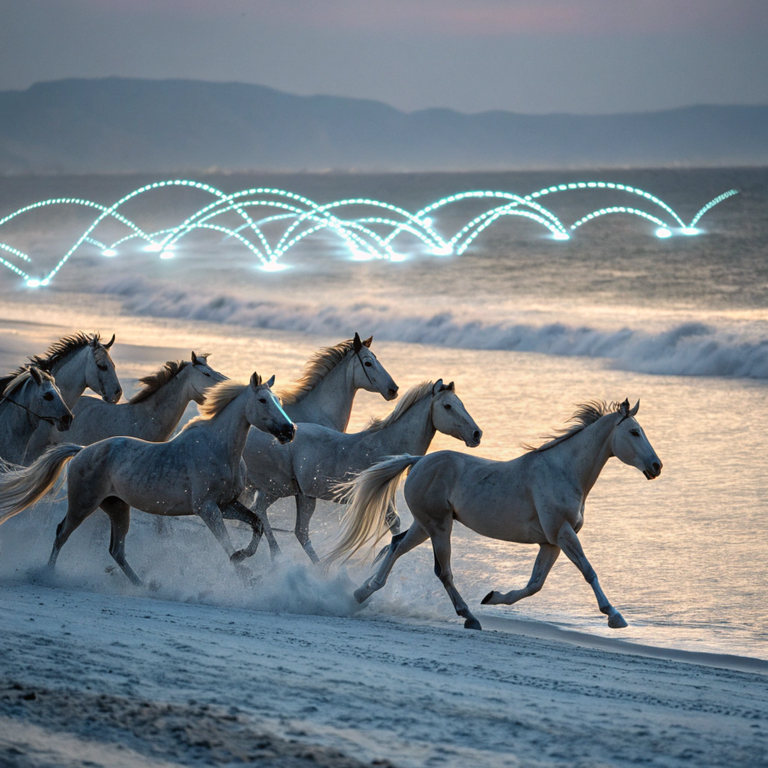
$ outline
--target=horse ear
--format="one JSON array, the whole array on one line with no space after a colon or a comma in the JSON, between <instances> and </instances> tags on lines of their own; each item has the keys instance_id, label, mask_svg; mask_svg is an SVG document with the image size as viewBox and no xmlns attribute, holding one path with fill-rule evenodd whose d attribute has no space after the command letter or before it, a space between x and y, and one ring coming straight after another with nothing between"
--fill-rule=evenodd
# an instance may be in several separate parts
<instances>
[{"instance_id":1,"label":"horse ear","mask_svg":"<svg viewBox=\"0 0 768 768\"><path fill-rule=\"evenodd\" d=\"M198 363L198 358L194 350L192 350L191 355L191 361L193 365L197 365Z\"/></svg>"},{"instance_id":2,"label":"horse ear","mask_svg":"<svg viewBox=\"0 0 768 768\"><path fill-rule=\"evenodd\" d=\"M250 381L250 385L254 390L258 388L262 384L262 380L255 370L251 377Z\"/></svg>"},{"instance_id":3,"label":"horse ear","mask_svg":"<svg viewBox=\"0 0 768 768\"><path fill-rule=\"evenodd\" d=\"M113 332L113 335L111 339L108 343L103 345L106 350L109 350L114 343L116 338L115 334Z\"/></svg>"},{"instance_id":4,"label":"horse ear","mask_svg":"<svg viewBox=\"0 0 768 768\"><path fill-rule=\"evenodd\" d=\"M100 343L99 338L99 334L95 333L92 337L90 342L90 346L95 348L99 346Z\"/></svg>"},{"instance_id":5,"label":"horse ear","mask_svg":"<svg viewBox=\"0 0 768 768\"><path fill-rule=\"evenodd\" d=\"M354 352L359 354L363 346L363 344L358 333L356 332L353 340L353 344Z\"/></svg>"},{"instance_id":6,"label":"horse ear","mask_svg":"<svg viewBox=\"0 0 768 768\"><path fill-rule=\"evenodd\" d=\"M271 378L266 382L266 386L271 389L275 382L275 375L273 374Z\"/></svg>"},{"instance_id":7,"label":"horse ear","mask_svg":"<svg viewBox=\"0 0 768 768\"><path fill-rule=\"evenodd\" d=\"M29 369L31 377L34 381L37 386L41 386L42 382L43 382L43 378L38 368L31 366Z\"/></svg>"},{"instance_id":8,"label":"horse ear","mask_svg":"<svg viewBox=\"0 0 768 768\"><path fill-rule=\"evenodd\" d=\"M455 392L455 383L456 382L452 381L446 386L446 389L451 391Z\"/></svg>"},{"instance_id":9,"label":"horse ear","mask_svg":"<svg viewBox=\"0 0 768 768\"><path fill-rule=\"evenodd\" d=\"M433 386L432 392L433 396L436 395L444 389L443 381L442 379L438 379Z\"/></svg>"},{"instance_id":10,"label":"horse ear","mask_svg":"<svg viewBox=\"0 0 768 768\"><path fill-rule=\"evenodd\" d=\"M363 341L362 343L365 347L370 348L373 340L373 336L371 335L368 339L364 340Z\"/></svg>"},{"instance_id":11,"label":"horse ear","mask_svg":"<svg viewBox=\"0 0 768 768\"><path fill-rule=\"evenodd\" d=\"M639 409L639 403L640 401L638 400L635 406L628 412L628 416L633 417L636 415Z\"/></svg>"},{"instance_id":12,"label":"horse ear","mask_svg":"<svg viewBox=\"0 0 768 768\"><path fill-rule=\"evenodd\" d=\"M623 417L625 418L628 416L630 407L628 398L620 404L620 411Z\"/></svg>"}]
</instances>

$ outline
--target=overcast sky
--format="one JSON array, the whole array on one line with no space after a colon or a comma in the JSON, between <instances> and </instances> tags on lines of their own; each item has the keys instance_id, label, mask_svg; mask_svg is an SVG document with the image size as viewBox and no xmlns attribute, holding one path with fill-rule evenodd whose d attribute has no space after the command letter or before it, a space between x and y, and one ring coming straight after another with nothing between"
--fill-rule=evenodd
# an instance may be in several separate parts
<instances>
[{"instance_id":1,"label":"overcast sky","mask_svg":"<svg viewBox=\"0 0 768 768\"><path fill-rule=\"evenodd\" d=\"M693 104L768 104L768 0L0 0L0 90L23 89L37 81L73 77L110 76L199 79L259 83L297 94L328 94L376 99L405 110L445 105L466 112L501 109L530 113L560 112L597 113L649 110Z\"/></svg>"}]
</instances>

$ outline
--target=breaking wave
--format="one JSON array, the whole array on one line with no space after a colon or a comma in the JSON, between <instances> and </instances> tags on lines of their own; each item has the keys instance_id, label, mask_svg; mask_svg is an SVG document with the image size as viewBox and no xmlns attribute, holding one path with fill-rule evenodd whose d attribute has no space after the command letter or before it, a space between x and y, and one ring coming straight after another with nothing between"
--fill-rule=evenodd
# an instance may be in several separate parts
<instances>
[{"instance_id":1,"label":"breaking wave","mask_svg":"<svg viewBox=\"0 0 768 768\"><path fill-rule=\"evenodd\" d=\"M447 311L419 313L373 302L358 302L349 306L318 306L262 300L250 300L219 293L201 301L200 293L168 288L151 287L141 279L123 279L105 286L104 292L122 297L126 311L134 314L232 324L248 327L338 336L348 334L355 328L373 329L377 339L471 349L529 352L561 356L580 356L604 359L616 368L650 374L768 379L768 338L763 332L747 337L736 331L725 330L697 321L685 322L658 333L650 333L628 327L608 331L587 326L558 322L542 324L495 322Z\"/></svg>"}]
</instances>

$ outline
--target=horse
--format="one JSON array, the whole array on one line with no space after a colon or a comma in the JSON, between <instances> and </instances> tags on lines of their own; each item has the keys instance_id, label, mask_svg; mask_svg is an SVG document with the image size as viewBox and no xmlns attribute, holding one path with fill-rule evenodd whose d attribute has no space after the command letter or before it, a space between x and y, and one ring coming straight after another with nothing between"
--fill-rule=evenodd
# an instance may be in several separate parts
<instances>
[{"instance_id":1,"label":"horse","mask_svg":"<svg viewBox=\"0 0 768 768\"><path fill-rule=\"evenodd\" d=\"M32 364L28 364L15 373L0 379L0 460L8 464L21 464L31 437L43 422L54 426L61 431L67 431L72 423L73 416L63 399L52 375Z\"/></svg>"},{"instance_id":2,"label":"horse","mask_svg":"<svg viewBox=\"0 0 768 768\"><path fill-rule=\"evenodd\" d=\"M196 355L193 350L189 361L168 361L156 372L140 379L143 388L126 403L109 404L92 397L81 397L73 408L75 419L66 441L86 446L107 438L117 436L133 437L152 442L164 442L169 439L181 419L188 404L193 401L200 405L204 402L206 390L215 384L227 380L225 376L208 365L208 355ZM57 438L55 442L62 443L65 439Z\"/></svg>"},{"instance_id":3,"label":"horse","mask_svg":"<svg viewBox=\"0 0 768 768\"><path fill-rule=\"evenodd\" d=\"M29 358L32 364L54 376L56 384L67 407L72 410L87 387L102 396L104 403L113 404L120 400L122 391L109 350L115 342L114 334L107 344L102 343L99 333L88 335L81 331L62 338L50 346L44 355L39 355ZM28 464L38 458L47 447L57 439L51 424L40 424L28 443L23 463Z\"/></svg>"},{"instance_id":4,"label":"horse","mask_svg":"<svg viewBox=\"0 0 768 768\"><path fill-rule=\"evenodd\" d=\"M286 412L295 423L313 423L343 433L348 425L355 394L360 389L381 394L388 401L395 399L398 393L398 386L370 349L374 337L362 340L357 332L354 338L320 350L309 360L300 379L278 393ZM248 473L248 490L251 501L257 493L259 498L258 506L272 556L278 555L280 551L267 517L267 509L278 497L271 498L256 481L260 475L256 466L254 473ZM251 430L248 439L245 460L251 455L259 455L269 450L274 441L262 432ZM297 520L306 516L306 510L301 508L302 501L296 497ZM390 523L395 526L399 521L393 507L390 513Z\"/></svg>"},{"instance_id":5,"label":"horse","mask_svg":"<svg viewBox=\"0 0 768 768\"><path fill-rule=\"evenodd\" d=\"M245 521L261 534L261 523L255 515L237 501L244 484L241 467L241 457L250 426L267 431L283 443L293 439L296 428L271 392L274 376L265 384L255 372L247 384L227 381L214 385L201 408L201 416L189 422L181 432L168 442L155 443L129 437L112 437L86 447L70 444L55 445L31 466L0 473L0 524L37 502L54 484L68 462L68 512L58 527L48 566L52 570L63 546L73 532L99 507L108 514L111 524L110 554L134 586L143 584L125 558L125 540L129 527L131 506L156 516L199 516L213 533L237 569L245 554L234 549L224 523L224 518Z\"/></svg>"},{"instance_id":6,"label":"horse","mask_svg":"<svg viewBox=\"0 0 768 768\"><path fill-rule=\"evenodd\" d=\"M315 424L300 424L294 442L281 447L273 440L264 449L261 442L256 446L249 436L243 456L247 464L248 480L262 489L253 509L260 518L268 505L278 498L295 495L298 501L298 513L295 528L295 535L312 561L319 562L309 537L309 524L318 499L337 501L337 484L385 457L406 451L412 454L425 454L437 430L461 440L470 448L479 445L482 433L455 392L454 382L444 385L442 379L436 382L426 381L408 390L393 411L384 419L374 419L365 430L355 433L340 433ZM259 543L256 539L252 544L254 552Z\"/></svg>"},{"instance_id":7,"label":"horse","mask_svg":"<svg viewBox=\"0 0 768 768\"><path fill-rule=\"evenodd\" d=\"M607 616L609 628L627 627L627 623L603 593L596 574L585 555L577 534L583 525L586 498L608 459L614 456L627 465L637 467L649 481L658 477L663 466L636 418L640 401L631 409L627 399L620 404L592 401L579 406L569 427L561 430L544 444L511 461L499 462L446 450L423 457L403 455L376 464L346 484L346 498L350 503L348 522L338 544L326 558L326 563L352 555L371 535L382 532L387 503L394 496L401 474L411 468L403 491L415 521L409 530L396 537L382 552L384 558L377 572L353 593L359 604L385 585L388 576L397 559L430 538L434 552L436 574L450 596L457 614L465 619L465 628L482 629L454 586L451 565L451 532L454 519L483 536L505 541L539 545L539 551L528 585L504 594L493 590L482 600L483 604L512 604L539 591L562 549L593 589L600 611Z\"/></svg>"}]
</instances>

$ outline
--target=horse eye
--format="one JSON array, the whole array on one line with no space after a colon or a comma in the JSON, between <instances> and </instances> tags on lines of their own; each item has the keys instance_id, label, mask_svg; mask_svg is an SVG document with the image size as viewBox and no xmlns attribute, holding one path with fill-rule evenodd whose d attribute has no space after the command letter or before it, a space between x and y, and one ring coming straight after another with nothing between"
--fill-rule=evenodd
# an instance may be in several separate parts
<instances>
[{"instance_id":1,"label":"horse eye","mask_svg":"<svg viewBox=\"0 0 768 768\"><path fill-rule=\"evenodd\" d=\"M211 374L207 372L203 371L203 374L207 377L211 377Z\"/></svg>"},{"instance_id":2,"label":"horse eye","mask_svg":"<svg viewBox=\"0 0 768 768\"><path fill-rule=\"evenodd\" d=\"M372 363L369 361L365 361L365 363L364 363L366 367L372 367Z\"/></svg>"},{"instance_id":3,"label":"horse eye","mask_svg":"<svg viewBox=\"0 0 768 768\"><path fill-rule=\"evenodd\" d=\"M102 371L106 371L108 370L108 366L104 364L97 364L97 368Z\"/></svg>"},{"instance_id":4,"label":"horse eye","mask_svg":"<svg viewBox=\"0 0 768 768\"><path fill-rule=\"evenodd\" d=\"M267 403L267 400L264 398L259 398L259 402L265 404Z\"/></svg>"},{"instance_id":5,"label":"horse eye","mask_svg":"<svg viewBox=\"0 0 768 768\"><path fill-rule=\"evenodd\" d=\"M640 432L636 429L633 429L629 431L632 436L638 437L640 436Z\"/></svg>"},{"instance_id":6,"label":"horse eye","mask_svg":"<svg viewBox=\"0 0 768 768\"><path fill-rule=\"evenodd\" d=\"M444 408L447 410L451 410L451 405L449 404L444 404Z\"/></svg>"},{"instance_id":7,"label":"horse eye","mask_svg":"<svg viewBox=\"0 0 768 768\"><path fill-rule=\"evenodd\" d=\"M43 399L47 401L51 401L54 399L54 395L50 392L46 392L43 396Z\"/></svg>"}]
</instances>

